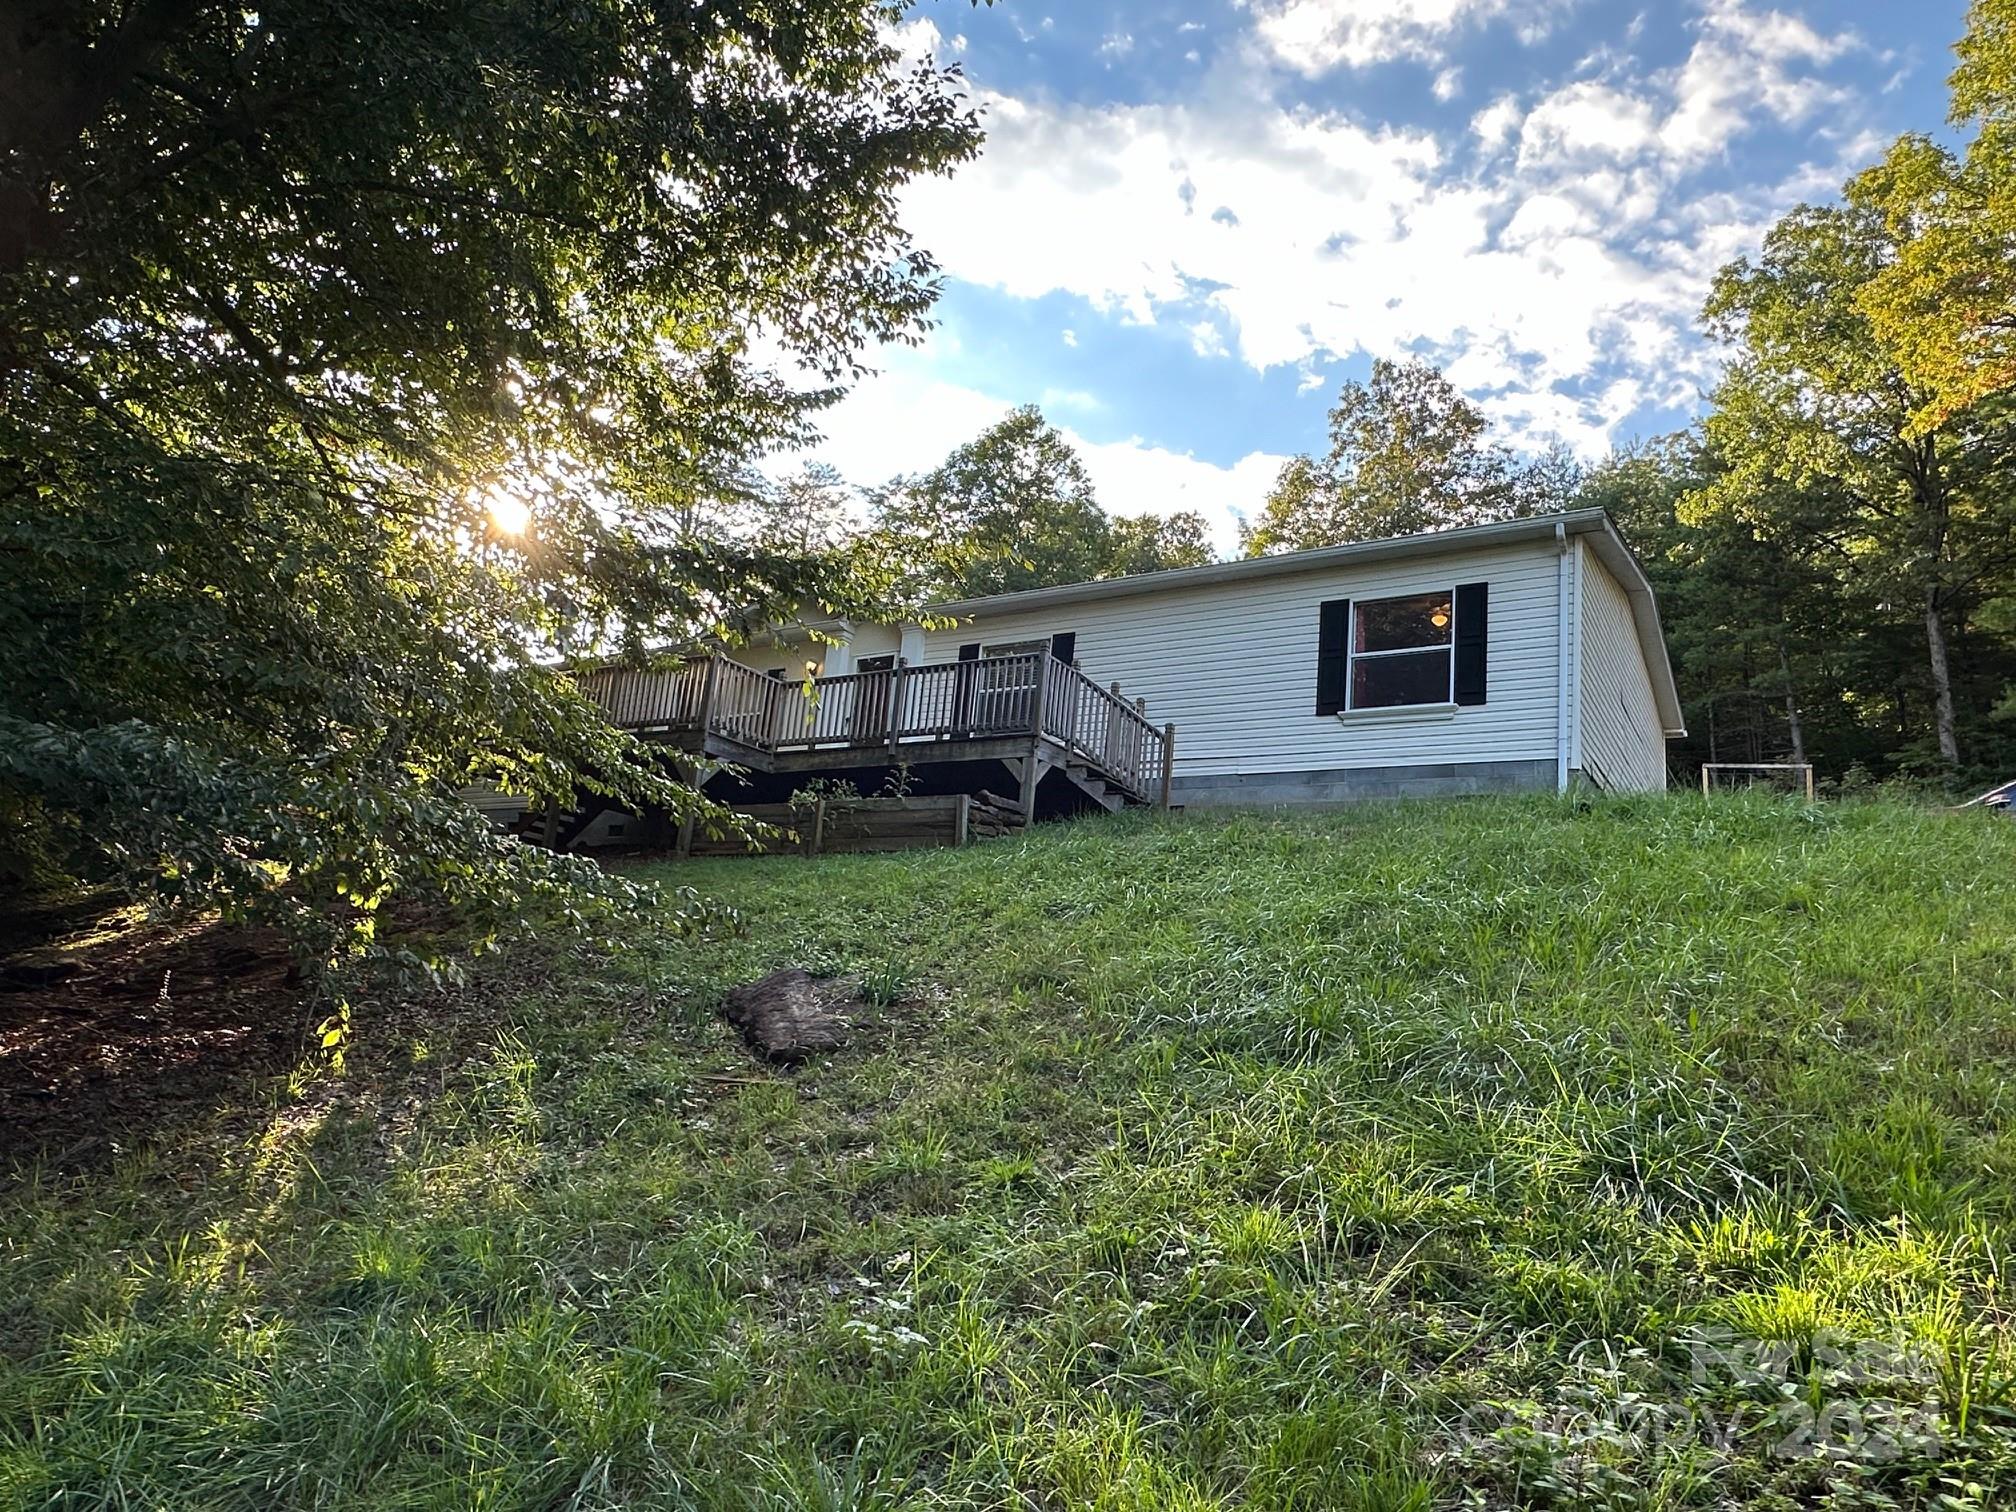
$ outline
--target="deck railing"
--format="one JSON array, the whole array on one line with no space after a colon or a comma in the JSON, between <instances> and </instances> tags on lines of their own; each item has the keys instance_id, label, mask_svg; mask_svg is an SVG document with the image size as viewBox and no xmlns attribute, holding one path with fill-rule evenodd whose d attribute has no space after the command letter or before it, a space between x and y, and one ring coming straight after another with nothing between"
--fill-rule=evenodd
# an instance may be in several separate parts
<instances>
[{"instance_id":1,"label":"deck railing","mask_svg":"<svg viewBox=\"0 0 2016 1512\"><path fill-rule=\"evenodd\" d=\"M706 701L708 659L686 662L674 671L660 671L602 668L580 674L576 680L582 691L599 705L613 724L632 730L697 730Z\"/></svg>"},{"instance_id":2,"label":"deck railing","mask_svg":"<svg viewBox=\"0 0 2016 1512\"><path fill-rule=\"evenodd\" d=\"M1045 656L1047 686L1043 697L1043 732L1071 752L1086 757L1124 785L1141 794L1151 794L1159 784L1166 756L1164 731L1149 723L1143 706L1123 699L1116 683L1111 689L1103 688L1073 666Z\"/></svg>"},{"instance_id":3,"label":"deck railing","mask_svg":"<svg viewBox=\"0 0 2016 1512\"><path fill-rule=\"evenodd\" d=\"M604 669L582 674L578 683L618 726L645 732L706 733L757 750L773 753L877 747L916 760L919 746L1025 737L1048 739L1143 799L1164 790L1169 754L1165 732L1150 723L1143 709L1045 651L814 678L808 693L804 680L775 678L721 655L689 662L671 672Z\"/></svg>"}]
</instances>

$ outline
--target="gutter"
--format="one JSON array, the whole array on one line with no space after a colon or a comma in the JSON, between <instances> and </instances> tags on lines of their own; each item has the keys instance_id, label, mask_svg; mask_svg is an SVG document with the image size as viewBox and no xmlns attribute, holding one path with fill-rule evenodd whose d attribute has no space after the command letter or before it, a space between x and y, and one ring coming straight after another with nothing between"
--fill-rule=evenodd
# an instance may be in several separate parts
<instances>
[{"instance_id":1,"label":"gutter","mask_svg":"<svg viewBox=\"0 0 2016 1512\"><path fill-rule=\"evenodd\" d=\"M961 618L979 614L1008 614L1091 600L1194 588L1253 578L1287 575L1350 564L1435 555L1522 540L1540 540L1566 532L1580 534L1612 530L1602 509L1582 509L1549 516L1510 520L1206 565L1201 567L1167 570L928 605L924 612L932 616Z\"/></svg>"}]
</instances>

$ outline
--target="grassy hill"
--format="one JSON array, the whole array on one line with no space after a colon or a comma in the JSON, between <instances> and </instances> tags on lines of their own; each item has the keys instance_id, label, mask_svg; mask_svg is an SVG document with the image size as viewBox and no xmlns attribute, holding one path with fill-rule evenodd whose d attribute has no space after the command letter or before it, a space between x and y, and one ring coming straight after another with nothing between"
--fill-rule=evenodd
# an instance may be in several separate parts
<instances>
[{"instance_id":1,"label":"grassy hill","mask_svg":"<svg viewBox=\"0 0 2016 1512\"><path fill-rule=\"evenodd\" d=\"M0 1506L1365 1508L1545 1506L2000 1507L2016 1495L2016 1361L2002 1278L2016 1224L2016 825L1892 806L1673 800L1499 801L1293 816L1090 821L956 853L665 865L662 875L738 906L746 934L512 960L441 1012L370 1015L346 1076L307 1071L259 1105L91 1175L31 1180L0 1196ZM714 1013L725 987L786 963L861 976L876 1012L855 1045L791 1074L759 1067Z\"/></svg>"}]
</instances>

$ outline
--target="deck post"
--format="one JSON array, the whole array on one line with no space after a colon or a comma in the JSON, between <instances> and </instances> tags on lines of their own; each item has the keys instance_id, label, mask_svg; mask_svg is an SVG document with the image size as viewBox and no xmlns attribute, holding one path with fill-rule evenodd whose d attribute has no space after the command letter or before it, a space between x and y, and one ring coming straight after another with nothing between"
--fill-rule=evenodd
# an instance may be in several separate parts
<instances>
[{"instance_id":1,"label":"deck post","mask_svg":"<svg viewBox=\"0 0 2016 1512\"><path fill-rule=\"evenodd\" d=\"M886 746L892 766L895 761L902 725L902 708L904 676L908 659L898 654L891 669L886 715Z\"/></svg>"},{"instance_id":2,"label":"deck post","mask_svg":"<svg viewBox=\"0 0 2016 1512\"><path fill-rule=\"evenodd\" d=\"M675 857L682 860L690 858L696 827L694 808L690 804L680 818L675 845ZM674 772L678 780L692 788L696 798L702 795L702 778L698 761L689 767L684 763L674 761Z\"/></svg>"},{"instance_id":3,"label":"deck post","mask_svg":"<svg viewBox=\"0 0 2016 1512\"><path fill-rule=\"evenodd\" d=\"M701 749L704 754L706 737L712 732L712 716L719 675L721 657L718 652L709 655L703 681L699 713L699 731L701 738Z\"/></svg>"},{"instance_id":4,"label":"deck post","mask_svg":"<svg viewBox=\"0 0 2016 1512\"><path fill-rule=\"evenodd\" d=\"M815 801L813 817L808 836L809 848L808 854L812 856L820 855L823 846L826 811L826 799L822 796Z\"/></svg>"},{"instance_id":5,"label":"deck post","mask_svg":"<svg viewBox=\"0 0 2016 1512\"><path fill-rule=\"evenodd\" d=\"M1033 823L1035 796L1044 769L1043 752L1047 692L1050 678L1051 657L1048 650L1036 653L1036 668L1031 695L1032 712L1030 753L1025 764L1019 795L1025 824Z\"/></svg>"},{"instance_id":6,"label":"deck post","mask_svg":"<svg viewBox=\"0 0 2016 1512\"><path fill-rule=\"evenodd\" d=\"M955 808L953 843L955 847L964 847L969 841L970 810L972 799L970 794L962 793L957 796Z\"/></svg>"},{"instance_id":7,"label":"deck post","mask_svg":"<svg viewBox=\"0 0 2016 1512\"><path fill-rule=\"evenodd\" d=\"M1019 802L1023 813L1025 826L1033 822L1035 796L1044 768L1041 752L1041 736L1033 737L1030 753L1024 760L1019 789Z\"/></svg>"},{"instance_id":8,"label":"deck post","mask_svg":"<svg viewBox=\"0 0 2016 1512\"><path fill-rule=\"evenodd\" d=\"M1172 722L1164 724L1163 733L1162 768L1161 769L1158 807L1166 812L1171 806L1173 763L1176 741L1176 725Z\"/></svg>"}]
</instances>

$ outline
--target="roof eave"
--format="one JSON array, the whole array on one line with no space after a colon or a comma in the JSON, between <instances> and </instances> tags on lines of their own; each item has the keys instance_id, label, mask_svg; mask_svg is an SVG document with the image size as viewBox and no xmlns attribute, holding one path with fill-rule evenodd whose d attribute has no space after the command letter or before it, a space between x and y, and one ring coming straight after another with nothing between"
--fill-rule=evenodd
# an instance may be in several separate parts
<instances>
[{"instance_id":1,"label":"roof eave","mask_svg":"<svg viewBox=\"0 0 2016 1512\"><path fill-rule=\"evenodd\" d=\"M1574 535L1608 527L1607 515L1600 509L1586 509L1425 533L1210 564L1205 566L1131 575L927 605L924 615L957 618L980 614L1004 614L1104 598L1218 585L1229 581L1287 575L1349 564L1440 554L1530 538L1552 538L1558 524Z\"/></svg>"},{"instance_id":2,"label":"roof eave","mask_svg":"<svg viewBox=\"0 0 2016 1512\"><path fill-rule=\"evenodd\" d=\"M1632 607L1634 621L1652 679L1654 697L1665 738L1678 739L1686 737L1683 712L1661 624L1655 594L1641 564L1608 517L1602 512L1601 528L1590 533L1597 555L1623 588Z\"/></svg>"}]
</instances>

